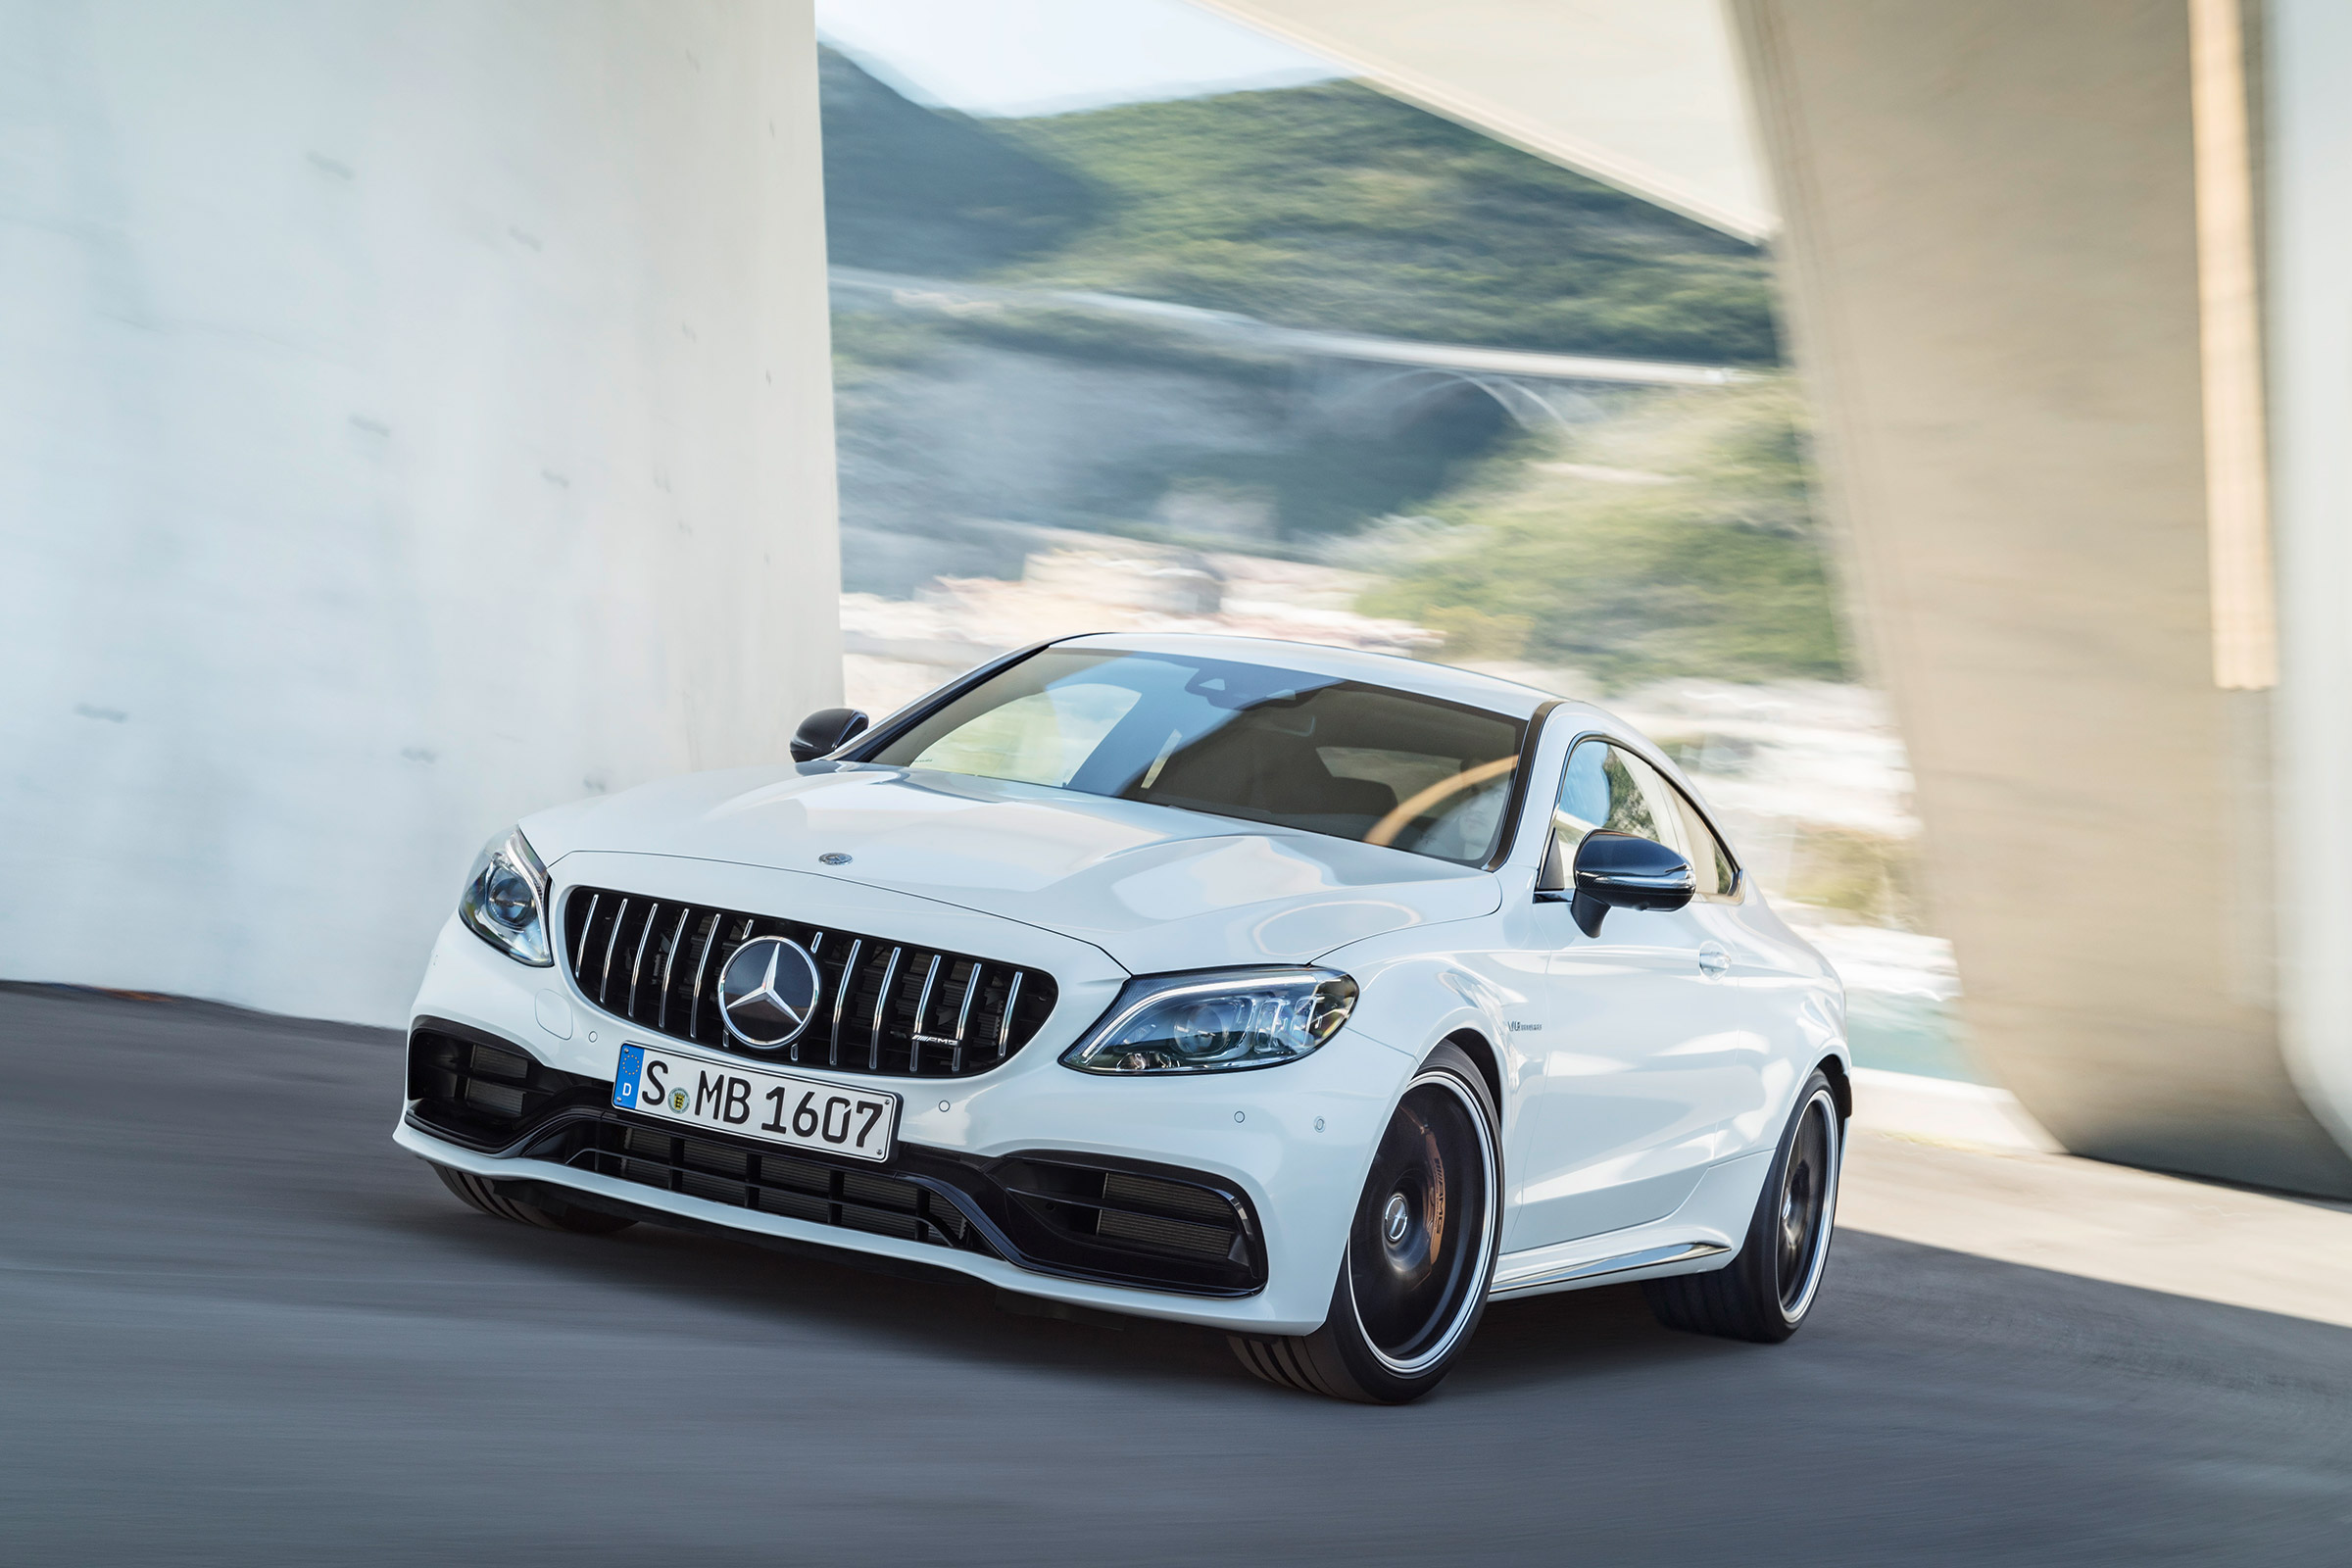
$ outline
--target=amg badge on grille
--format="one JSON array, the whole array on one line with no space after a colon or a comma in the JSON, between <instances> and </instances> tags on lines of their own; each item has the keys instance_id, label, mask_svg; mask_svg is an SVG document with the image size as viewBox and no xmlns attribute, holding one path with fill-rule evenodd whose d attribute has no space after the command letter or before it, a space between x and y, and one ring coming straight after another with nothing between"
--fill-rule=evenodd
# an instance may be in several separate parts
<instances>
[{"instance_id":1,"label":"amg badge on grille","mask_svg":"<svg viewBox=\"0 0 2352 1568\"><path fill-rule=\"evenodd\" d=\"M821 984L817 966L807 950L789 939L763 935L743 943L728 959L718 980L717 999L721 1017L729 1033L746 1045L761 1050L777 1049L795 1039L808 1027Z\"/></svg>"}]
</instances>

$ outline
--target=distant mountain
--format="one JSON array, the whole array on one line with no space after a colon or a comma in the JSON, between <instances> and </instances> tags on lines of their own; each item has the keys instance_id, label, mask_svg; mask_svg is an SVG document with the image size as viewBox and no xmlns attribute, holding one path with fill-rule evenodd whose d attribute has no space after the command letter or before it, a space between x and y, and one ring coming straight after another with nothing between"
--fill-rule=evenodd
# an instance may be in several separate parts
<instances>
[{"instance_id":1,"label":"distant mountain","mask_svg":"<svg viewBox=\"0 0 2352 1568\"><path fill-rule=\"evenodd\" d=\"M1532 662L1619 687L1689 673L1735 680L1842 677L1847 667L1811 506L1802 396L1783 377L1686 392L1555 389L1563 425L1523 428L1475 381L1429 381L1385 402L1371 393L1393 381L1161 333L1130 316L999 302L971 312L923 312L867 289L837 297L834 335L845 582L855 590L910 597L939 575L1012 576L1054 529L1126 535L1198 549L1324 558L1380 579L1360 608L1443 631L1447 658ZM1104 292L1240 313L1279 323L1433 341L1773 368L1781 362L1767 255L1755 248L1352 83L1325 84L1016 121L982 121L921 109L837 56L824 63L828 218L833 260L875 270Z\"/></svg>"},{"instance_id":2,"label":"distant mountain","mask_svg":"<svg viewBox=\"0 0 2352 1568\"><path fill-rule=\"evenodd\" d=\"M1059 248L1097 219L1101 202L1091 186L1053 159L1036 154L985 123L912 103L840 54L825 48L819 56L826 220L830 259L837 264L959 278Z\"/></svg>"},{"instance_id":3,"label":"distant mountain","mask_svg":"<svg viewBox=\"0 0 2352 1568\"><path fill-rule=\"evenodd\" d=\"M1113 108L1040 119L984 122L914 106L839 55L822 61L828 219L834 260L855 266L954 276L991 275L1236 311L1281 323L1499 346L1761 366L1780 362L1767 256L1744 243L1359 85L1346 82Z\"/></svg>"}]
</instances>

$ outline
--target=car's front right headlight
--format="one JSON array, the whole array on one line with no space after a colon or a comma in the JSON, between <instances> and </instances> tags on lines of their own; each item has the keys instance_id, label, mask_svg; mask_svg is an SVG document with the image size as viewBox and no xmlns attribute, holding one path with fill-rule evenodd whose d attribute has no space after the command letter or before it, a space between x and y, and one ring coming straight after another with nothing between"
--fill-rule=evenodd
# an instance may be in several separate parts
<instances>
[{"instance_id":1,"label":"car's front right headlight","mask_svg":"<svg viewBox=\"0 0 2352 1568\"><path fill-rule=\"evenodd\" d=\"M553 961L543 905L550 877L518 827L491 840L475 859L458 906L461 918L476 935L521 963L549 967Z\"/></svg>"},{"instance_id":2,"label":"car's front right headlight","mask_svg":"<svg viewBox=\"0 0 2352 1568\"><path fill-rule=\"evenodd\" d=\"M1103 1075L1158 1075L1239 1070L1275 1066L1305 1056L1330 1040L1346 1022L1358 997L1355 980L1336 970L1283 967L1140 977L1129 982L1102 1023L1061 1055L1063 1065Z\"/></svg>"}]
</instances>

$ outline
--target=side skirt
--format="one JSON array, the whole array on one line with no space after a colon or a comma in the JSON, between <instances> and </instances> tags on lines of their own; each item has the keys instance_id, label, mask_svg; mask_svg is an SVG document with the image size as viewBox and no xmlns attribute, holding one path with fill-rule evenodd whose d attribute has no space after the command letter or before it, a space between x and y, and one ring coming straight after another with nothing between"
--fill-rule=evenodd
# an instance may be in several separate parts
<instances>
[{"instance_id":1,"label":"side skirt","mask_svg":"<svg viewBox=\"0 0 2352 1568\"><path fill-rule=\"evenodd\" d=\"M1500 1274L1489 1293L1489 1299L1502 1299L1623 1282L1629 1277L1649 1278L1675 1273L1695 1272L1729 1261L1732 1249L1719 1243L1697 1241L1669 1244L1576 1264L1559 1265L1514 1276Z\"/></svg>"},{"instance_id":2,"label":"side skirt","mask_svg":"<svg viewBox=\"0 0 2352 1568\"><path fill-rule=\"evenodd\" d=\"M1745 1233L1774 1152L1767 1148L1712 1165L1674 1213L1642 1225L1505 1254L1498 1259L1489 1299L1499 1299L1709 1270L1729 1264Z\"/></svg>"}]
</instances>

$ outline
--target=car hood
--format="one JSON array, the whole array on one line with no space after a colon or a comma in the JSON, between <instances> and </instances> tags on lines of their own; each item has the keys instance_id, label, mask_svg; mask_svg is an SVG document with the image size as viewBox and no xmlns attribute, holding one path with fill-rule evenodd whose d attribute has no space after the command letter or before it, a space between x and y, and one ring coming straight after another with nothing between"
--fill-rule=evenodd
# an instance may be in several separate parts
<instances>
[{"instance_id":1,"label":"car hood","mask_svg":"<svg viewBox=\"0 0 2352 1568\"><path fill-rule=\"evenodd\" d=\"M1346 944L1414 925L1474 917L1498 907L1497 884L1484 872L1386 848L1166 808L999 780L892 767L822 763L691 775L539 813L523 826L544 860L586 850L671 855L792 870L922 897L1059 932L1096 944L1132 972L1153 972L1250 962L1310 960Z\"/></svg>"}]
</instances>

